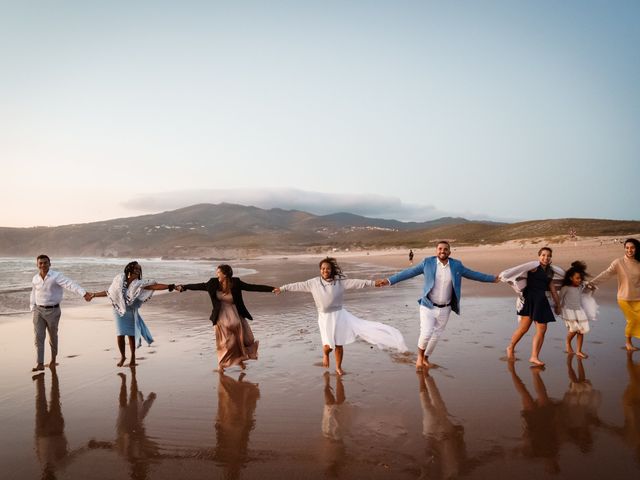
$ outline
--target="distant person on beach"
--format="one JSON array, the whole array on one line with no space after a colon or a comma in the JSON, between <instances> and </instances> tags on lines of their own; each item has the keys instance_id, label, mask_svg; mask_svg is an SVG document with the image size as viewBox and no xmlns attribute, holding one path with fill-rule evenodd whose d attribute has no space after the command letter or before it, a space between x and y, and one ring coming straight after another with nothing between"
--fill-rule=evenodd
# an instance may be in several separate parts
<instances>
[{"instance_id":1,"label":"distant person on beach","mask_svg":"<svg viewBox=\"0 0 640 480\"><path fill-rule=\"evenodd\" d=\"M153 280L142 280L142 266L136 261L132 261L125 266L123 273L116 276L108 290L92 293L90 297L108 297L113 305L117 334L117 343L121 356L117 364L118 368L123 366L126 360L125 336L127 337L130 351L130 360L129 367L136 367L136 348L141 347L143 337L149 346L154 340L139 312L141 305L152 297L154 290L166 290L173 291L176 285L158 283Z\"/></svg>"},{"instance_id":2,"label":"distant person on beach","mask_svg":"<svg viewBox=\"0 0 640 480\"><path fill-rule=\"evenodd\" d=\"M559 294L562 317L568 330L568 334L566 340L566 349L568 354L575 354L581 358L586 358L589 356L581 350L583 347L584 335L590 331L589 319L594 320L597 310L597 306L591 295L591 290L586 287L586 264L580 261L576 261L572 263L570 268L566 271ZM576 345L576 352L572 347L572 339L577 336Z\"/></svg>"},{"instance_id":3,"label":"distant person on beach","mask_svg":"<svg viewBox=\"0 0 640 480\"><path fill-rule=\"evenodd\" d=\"M255 338L247 320L254 320L243 302L242 291L267 292L274 292L274 287L266 285L251 284L243 282L240 278L234 277L232 267L222 263L216 270L216 278L212 278L207 282L203 283L180 285L176 287L180 292L189 290L208 291L213 307L210 318L214 327L219 371L223 372L225 368L235 365L245 368L244 360L257 359L259 342Z\"/></svg>"},{"instance_id":4,"label":"distant person on beach","mask_svg":"<svg viewBox=\"0 0 640 480\"><path fill-rule=\"evenodd\" d=\"M387 279L380 279L375 282L376 286L393 285L397 283L422 274L424 278L423 294L419 300L420 328L416 366L417 370L430 366L429 359L433 352L439 339L443 333L452 310L458 315L460 311L461 289L462 277L481 282L498 282L497 276L474 271L464 266L461 261L450 258L451 248L447 241L439 241L436 246L436 255L428 257L418 264L393 275Z\"/></svg>"},{"instance_id":5,"label":"distant person on beach","mask_svg":"<svg viewBox=\"0 0 640 480\"><path fill-rule=\"evenodd\" d=\"M626 336L625 348L629 351L635 351L639 349L632 344L632 337L640 338L640 243L637 239L629 238L624 243L625 255L621 258L614 260L609 267L594 278L590 283L595 286L609 278L615 275L618 281L617 302L626 319L625 338Z\"/></svg>"},{"instance_id":6,"label":"distant person on beach","mask_svg":"<svg viewBox=\"0 0 640 480\"><path fill-rule=\"evenodd\" d=\"M564 278L565 272L561 268L551 265L552 259L552 248L544 247L538 251L538 260L516 266L501 272L499 276L501 280L510 284L519 294L517 302L517 314L519 318L519 324L512 336L511 341L506 350L508 360L514 360L515 348L517 344L535 321L536 331L532 341L532 350L529 362L536 366L544 366L544 362L538 358L543 344L548 323L555 321L555 317L545 292L550 292L555 304L555 314L561 314L559 299L554 281L560 282Z\"/></svg>"},{"instance_id":7,"label":"distant person on beach","mask_svg":"<svg viewBox=\"0 0 640 480\"><path fill-rule=\"evenodd\" d=\"M382 348L393 348L403 352L407 350L402 334L396 328L377 322L364 320L354 316L343 307L343 301L345 290L350 289L358 289L375 286L375 281L346 278L343 273L335 258L327 257L319 262L320 276L302 282L287 284L275 289L276 295L285 292L304 292L311 293L318 311L318 322L323 348L322 367L329 368L329 353L334 350L336 364L335 368L337 375L343 375L342 363L344 352L344 345L352 343L358 338Z\"/></svg>"},{"instance_id":8,"label":"distant person on beach","mask_svg":"<svg viewBox=\"0 0 640 480\"><path fill-rule=\"evenodd\" d=\"M51 261L47 255L42 254L37 257L37 267L39 271L32 279L32 287L30 297L30 309L33 313L34 341L37 353L37 361L36 366L32 368L32 372L44 372L44 344L47 332L49 333L49 342L51 350L51 361L48 366L55 369L58 350L58 328L61 315L60 304L63 298L64 288L84 297L87 302L93 297L80 286L60 273L50 269Z\"/></svg>"},{"instance_id":9,"label":"distant person on beach","mask_svg":"<svg viewBox=\"0 0 640 480\"><path fill-rule=\"evenodd\" d=\"M413 264L414 253L411 248L409 252L409 253L408 257L409 255L409 263L412 264Z\"/></svg>"}]
</instances>

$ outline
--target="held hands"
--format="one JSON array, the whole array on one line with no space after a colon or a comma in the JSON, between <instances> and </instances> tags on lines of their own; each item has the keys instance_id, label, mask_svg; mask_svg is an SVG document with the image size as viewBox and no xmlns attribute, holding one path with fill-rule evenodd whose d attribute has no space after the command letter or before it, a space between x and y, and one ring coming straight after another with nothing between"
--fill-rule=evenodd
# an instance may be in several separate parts
<instances>
[{"instance_id":1,"label":"held hands","mask_svg":"<svg viewBox=\"0 0 640 480\"><path fill-rule=\"evenodd\" d=\"M281 294L282 293L279 287L275 287L277 288L274 288L272 292L277 295Z\"/></svg>"},{"instance_id":2,"label":"held hands","mask_svg":"<svg viewBox=\"0 0 640 480\"><path fill-rule=\"evenodd\" d=\"M86 292L83 297L85 300L85 301L89 302L94 298L94 294L92 293Z\"/></svg>"},{"instance_id":3,"label":"held hands","mask_svg":"<svg viewBox=\"0 0 640 480\"><path fill-rule=\"evenodd\" d=\"M177 292L182 292L186 290L184 289L183 285L175 285L175 290L179 291Z\"/></svg>"},{"instance_id":4,"label":"held hands","mask_svg":"<svg viewBox=\"0 0 640 480\"><path fill-rule=\"evenodd\" d=\"M375 280L375 287L382 287L390 285L388 279L379 279Z\"/></svg>"}]
</instances>

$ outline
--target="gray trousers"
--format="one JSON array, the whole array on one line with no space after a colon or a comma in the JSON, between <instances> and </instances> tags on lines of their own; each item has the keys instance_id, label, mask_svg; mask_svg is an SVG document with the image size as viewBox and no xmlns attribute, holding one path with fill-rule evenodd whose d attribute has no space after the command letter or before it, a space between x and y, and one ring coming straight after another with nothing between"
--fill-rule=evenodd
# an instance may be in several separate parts
<instances>
[{"instance_id":1,"label":"gray trousers","mask_svg":"<svg viewBox=\"0 0 640 480\"><path fill-rule=\"evenodd\" d=\"M33 312L34 342L37 353L37 363L44 363L44 344L47 330L49 333L49 342L52 358L57 356L58 348L58 327L61 314L60 307L46 309L35 305Z\"/></svg>"}]
</instances>

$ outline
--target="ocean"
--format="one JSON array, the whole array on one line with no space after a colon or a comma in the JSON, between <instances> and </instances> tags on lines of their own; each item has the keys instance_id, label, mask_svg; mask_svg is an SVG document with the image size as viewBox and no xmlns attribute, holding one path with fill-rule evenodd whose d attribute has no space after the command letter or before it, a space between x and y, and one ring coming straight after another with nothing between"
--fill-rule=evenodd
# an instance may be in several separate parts
<instances>
[{"instance_id":1,"label":"ocean","mask_svg":"<svg viewBox=\"0 0 640 480\"><path fill-rule=\"evenodd\" d=\"M29 311L29 299L32 277L38 273L35 258L27 257L1 257L0 262L0 315L7 315ZM88 291L103 290L108 288L116 274L121 273L125 265L133 259L89 257L64 257L62 258L52 258L51 270L59 271L82 286ZM160 282L202 282L215 275L215 266L224 262L207 260L164 260L157 258L137 258L143 268L143 278L151 278ZM84 300L72 293L66 293L64 299L66 305L82 304ZM256 270L247 268L234 268L235 275L248 275L256 272Z\"/></svg>"}]
</instances>

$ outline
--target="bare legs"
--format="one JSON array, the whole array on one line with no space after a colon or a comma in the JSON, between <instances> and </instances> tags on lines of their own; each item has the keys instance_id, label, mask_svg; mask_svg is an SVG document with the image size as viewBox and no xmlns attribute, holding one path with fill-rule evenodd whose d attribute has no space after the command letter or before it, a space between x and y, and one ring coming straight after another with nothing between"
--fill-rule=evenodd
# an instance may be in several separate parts
<instances>
[{"instance_id":1,"label":"bare legs","mask_svg":"<svg viewBox=\"0 0 640 480\"><path fill-rule=\"evenodd\" d=\"M542 347L547 328L547 323L536 323L536 332L533 339L532 346L532 353L529 362L537 366L544 366L544 362L540 361L539 356L540 351Z\"/></svg>"},{"instance_id":2,"label":"bare legs","mask_svg":"<svg viewBox=\"0 0 640 480\"><path fill-rule=\"evenodd\" d=\"M521 316L520 320L517 328L512 335L511 341L506 350L508 360L515 360L515 347L520 340L529 329L533 321L527 316Z\"/></svg>"},{"instance_id":3,"label":"bare legs","mask_svg":"<svg viewBox=\"0 0 640 480\"><path fill-rule=\"evenodd\" d=\"M577 332L569 332L567 336L566 345L567 353L571 354L575 353L578 357L583 358L588 358L588 355L582 351L583 344L584 338L584 334ZM577 336L576 344L577 350L574 352L571 345L572 339Z\"/></svg>"},{"instance_id":4,"label":"bare legs","mask_svg":"<svg viewBox=\"0 0 640 480\"><path fill-rule=\"evenodd\" d=\"M328 368L330 363L329 357L329 353L333 350L332 349L329 345L323 345L323 350L322 365L324 368Z\"/></svg>"},{"instance_id":5,"label":"bare legs","mask_svg":"<svg viewBox=\"0 0 640 480\"><path fill-rule=\"evenodd\" d=\"M515 348L517 344L529 329L534 320L527 316L522 316L518 327L512 335L511 341L506 350L508 360L515 360ZM536 322L536 331L532 343L532 351L529 362L537 366L544 366L544 362L540 361L539 354L543 344L547 326L547 324Z\"/></svg>"},{"instance_id":6,"label":"bare legs","mask_svg":"<svg viewBox=\"0 0 640 480\"><path fill-rule=\"evenodd\" d=\"M117 364L118 367L122 367L126 361L125 344L125 335L117 335L117 342L121 357L120 361ZM137 365L136 361L135 352L135 337L131 336L127 336L130 350L130 356L131 360L128 366L132 367Z\"/></svg>"},{"instance_id":7,"label":"bare legs","mask_svg":"<svg viewBox=\"0 0 640 480\"><path fill-rule=\"evenodd\" d=\"M334 353L336 364L336 372L339 376L345 374L341 367L344 353L343 345L336 345ZM329 355L332 349L329 345L324 345L323 348L322 366L325 368L328 368L330 364Z\"/></svg>"}]
</instances>

